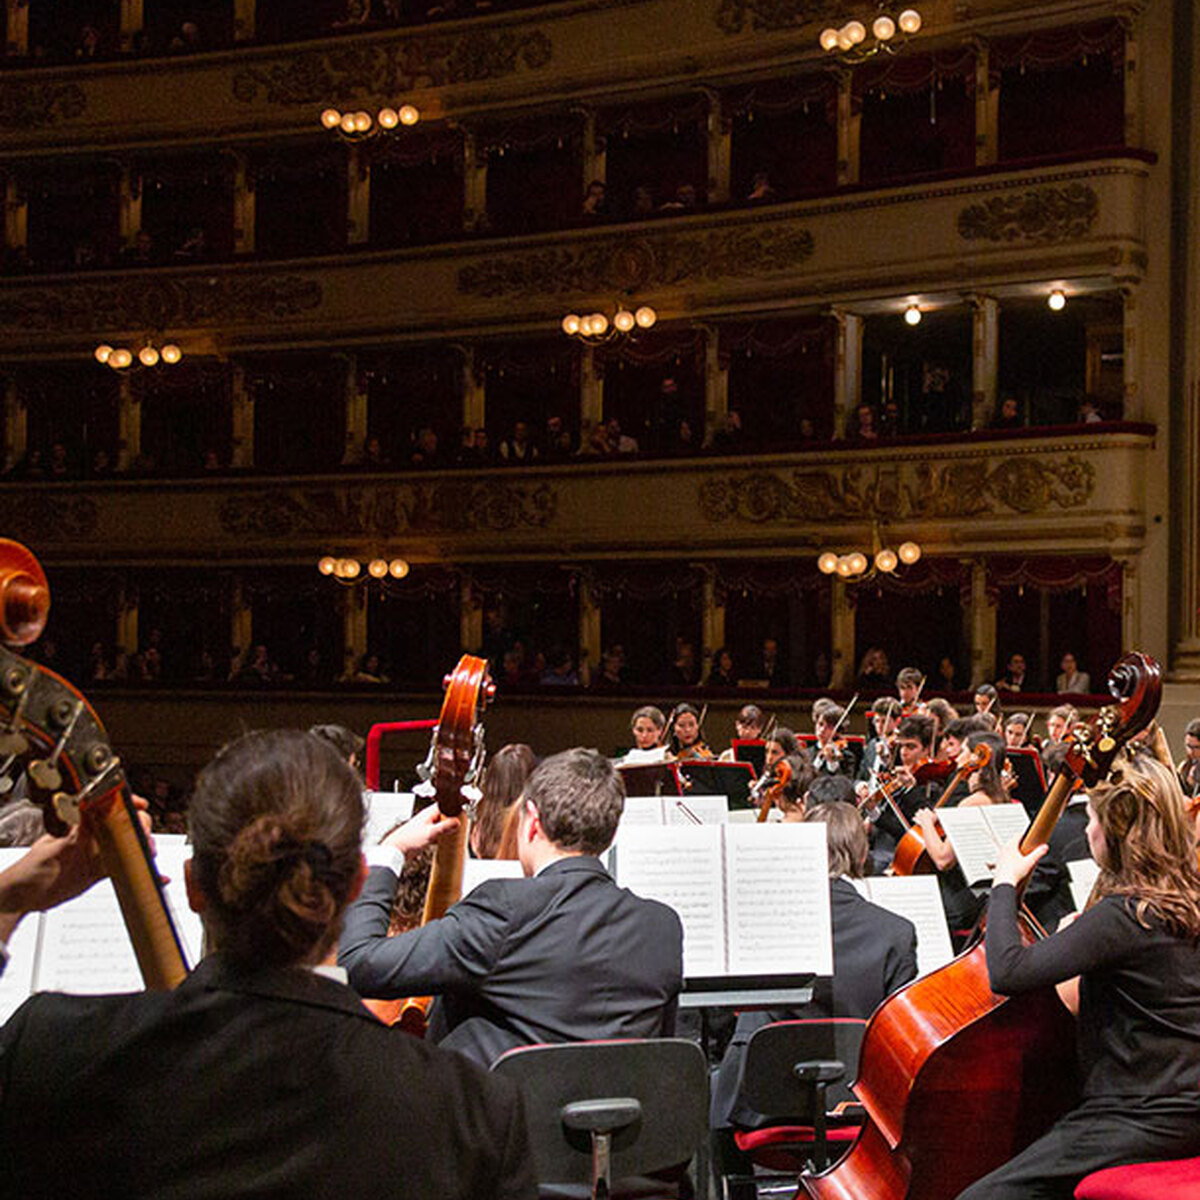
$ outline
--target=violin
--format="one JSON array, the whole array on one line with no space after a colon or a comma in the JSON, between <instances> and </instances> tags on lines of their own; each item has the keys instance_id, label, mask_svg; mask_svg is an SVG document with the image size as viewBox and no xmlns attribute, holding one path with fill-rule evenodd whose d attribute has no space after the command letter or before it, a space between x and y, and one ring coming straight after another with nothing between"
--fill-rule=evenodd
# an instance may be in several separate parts
<instances>
[{"instance_id":1,"label":"violin","mask_svg":"<svg viewBox=\"0 0 1200 1200\"><path fill-rule=\"evenodd\" d=\"M989 986L983 942L978 941L953 962L906 985L883 1002L867 1023L854 1090L868 1116L850 1151L828 1171L801 1176L801 1194L819 1200L951 1200L972 1183L1014 1157L1076 1103L1075 1022L1051 987L1008 998L995 995ZM1145 654L1130 653L1115 663L1107 683L1116 703L1105 706L1076 734L1040 809L1019 845L1024 854L1046 843L1077 782L1092 786L1107 776L1119 748L1151 720L1161 699L1161 667Z\"/></svg>"},{"instance_id":2,"label":"violin","mask_svg":"<svg viewBox=\"0 0 1200 1200\"><path fill-rule=\"evenodd\" d=\"M772 808L778 807L787 786L791 783L793 776L792 768L787 759L783 758L776 762L773 767L760 778L750 790L750 799L759 805L756 823L765 823Z\"/></svg>"}]
</instances>

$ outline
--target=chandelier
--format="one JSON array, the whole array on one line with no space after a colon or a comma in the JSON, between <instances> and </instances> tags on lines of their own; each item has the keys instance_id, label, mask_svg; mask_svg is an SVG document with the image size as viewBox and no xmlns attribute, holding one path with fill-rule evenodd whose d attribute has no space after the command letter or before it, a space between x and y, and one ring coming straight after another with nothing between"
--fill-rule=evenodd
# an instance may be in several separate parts
<instances>
[{"instance_id":1,"label":"chandelier","mask_svg":"<svg viewBox=\"0 0 1200 1200\"><path fill-rule=\"evenodd\" d=\"M890 12L891 5L881 0L875 16L870 19L870 29L865 22L856 18L847 21L840 28L828 27L820 33L819 42L823 50L847 63L853 64L863 62L882 52L894 55L922 26L922 17L916 8L906 8L893 17Z\"/></svg>"},{"instance_id":2,"label":"chandelier","mask_svg":"<svg viewBox=\"0 0 1200 1200\"><path fill-rule=\"evenodd\" d=\"M606 314L599 312L581 316L572 312L563 317L561 324L563 332L589 344L598 344L610 341L616 337L628 335L637 330L647 330L654 326L658 318L655 310L646 304L632 311L618 303L611 319Z\"/></svg>"},{"instance_id":3,"label":"chandelier","mask_svg":"<svg viewBox=\"0 0 1200 1200\"><path fill-rule=\"evenodd\" d=\"M409 574L410 564L402 558L391 559L375 558L363 563L354 558L327 555L320 558L317 565L318 571L324 576L330 577L347 586L352 586L359 582L401 580Z\"/></svg>"},{"instance_id":4,"label":"chandelier","mask_svg":"<svg viewBox=\"0 0 1200 1200\"><path fill-rule=\"evenodd\" d=\"M344 112L334 107L327 108L321 113L320 122L325 129L335 131L347 141L355 142L364 141L383 133L391 132L401 126L411 127L420 120L420 111L410 103L395 108L387 106L381 108L373 115L365 110L350 111Z\"/></svg>"},{"instance_id":5,"label":"chandelier","mask_svg":"<svg viewBox=\"0 0 1200 1200\"><path fill-rule=\"evenodd\" d=\"M155 347L151 339L147 337L140 349L135 352L125 347L114 347L106 343L98 345L93 352L97 362L119 371L131 367L135 362L142 367L151 368L161 363L167 365L175 365L182 359L183 353L179 346L169 342L161 346L161 349Z\"/></svg>"},{"instance_id":6,"label":"chandelier","mask_svg":"<svg viewBox=\"0 0 1200 1200\"><path fill-rule=\"evenodd\" d=\"M827 550L821 553L817 560L818 570L827 575L836 575L850 582L864 582L879 573L891 575L902 565L911 566L921 558L923 548L915 541L903 541L895 550L882 543L877 525L873 531L870 553L857 549L844 553Z\"/></svg>"}]
</instances>

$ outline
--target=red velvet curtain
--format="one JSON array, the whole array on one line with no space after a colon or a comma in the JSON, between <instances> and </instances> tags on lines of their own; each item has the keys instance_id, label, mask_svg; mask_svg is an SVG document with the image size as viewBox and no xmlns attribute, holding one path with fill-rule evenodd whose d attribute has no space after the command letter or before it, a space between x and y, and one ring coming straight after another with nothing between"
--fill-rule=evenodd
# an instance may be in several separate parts
<instances>
[{"instance_id":1,"label":"red velvet curtain","mask_svg":"<svg viewBox=\"0 0 1200 1200\"><path fill-rule=\"evenodd\" d=\"M255 223L256 248L261 257L285 257L338 252L345 248L347 227L347 173L346 148L340 144L323 141L304 148L265 152L259 155L255 165L256 208Z\"/></svg>"},{"instance_id":2,"label":"red velvet curtain","mask_svg":"<svg viewBox=\"0 0 1200 1200\"><path fill-rule=\"evenodd\" d=\"M500 234L523 234L564 227L578 216L583 199L581 126L578 115L567 113L513 123L481 133L478 143L479 152L487 158L487 216L491 231Z\"/></svg>"},{"instance_id":3,"label":"red velvet curtain","mask_svg":"<svg viewBox=\"0 0 1200 1200\"><path fill-rule=\"evenodd\" d=\"M451 240L462 235L463 214L462 139L460 131L436 129L404 137L377 140L371 148L370 245L392 248Z\"/></svg>"}]
</instances>

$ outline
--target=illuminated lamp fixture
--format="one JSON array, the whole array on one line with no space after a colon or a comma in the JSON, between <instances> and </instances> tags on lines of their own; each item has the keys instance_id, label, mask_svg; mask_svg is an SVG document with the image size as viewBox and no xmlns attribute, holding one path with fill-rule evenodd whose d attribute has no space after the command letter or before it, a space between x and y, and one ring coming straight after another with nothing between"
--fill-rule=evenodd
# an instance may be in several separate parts
<instances>
[{"instance_id":1,"label":"illuminated lamp fixture","mask_svg":"<svg viewBox=\"0 0 1200 1200\"><path fill-rule=\"evenodd\" d=\"M908 325L913 326L920 324L923 314L918 304L914 303L910 303L905 309L904 314L904 320Z\"/></svg>"},{"instance_id":2,"label":"illuminated lamp fixture","mask_svg":"<svg viewBox=\"0 0 1200 1200\"><path fill-rule=\"evenodd\" d=\"M1047 298L1047 305L1053 311L1057 312L1062 310L1066 304L1066 297L1063 289L1052 289Z\"/></svg>"},{"instance_id":3,"label":"illuminated lamp fixture","mask_svg":"<svg viewBox=\"0 0 1200 1200\"><path fill-rule=\"evenodd\" d=\"M139 367L152 368L162 363L169 366L177 364L183 358L183 353L179 346L169 342L157 349L148 336L141 347L136 353L125 347L114 347L106 343L99 344L94 351L94 357L98 363L119 371L129 368L136 363Z\"/></svg>"},{"instance_id":4,"label":"illuminated lamp fixture","mask_svg":"<svg viewBox=\"0 0 1200 1200\"><path fill-rule=\"evenodd\" d=\"M820 33L819 42L822 50L848 64L864 62L880 53L894 54L921 29L923 21L917 8L907 8L899 11L885 0L881 0L873 17L849 19L840 27L827 27Z\"/></svg>"},{"instance_id":5,"label":"illuminated lamp fixture","mask_svg":"<svg viewBox=\"0 0 1200 1200\"><path fill-rule=\"evenodd\" d=\"M400 127L411 127L420 121L420 112L414 105L406 103L398 107L384 106L373 114L365 110L342 111L334 107L329 107L322 111L320 118L321 125L326 129L336 133L347 141L356 142L367 140L383 133L389 133Z\"/></svg>"},{"instance_id":6,"label":"illuminated lamp fixture","mask_svg":"<svg viewBox=\"0 0 1200 1200\"><path fill-rule=\"evenodd\" d=\"M864 582L878 573L893 575L902 565L911 566L919 560L922 554L921 546L913 541L905 541L894 549L882 544L877 525L873 531L871 548L869 552L859 549L854 549L844 553L827 550L818 555L817 565L820 572L827 575L836 575L849 582Z\"/></svg>"},{"instance_id":7,"label":"illuminated lamp fixture","mask_svg":"<svg viewBox=\"0 0 1200 1200\"><path fill-rule=\"evenodd\" d=\"M410 570L409 562L401 558L390 559L374 558L362 563L356 559L331 555L325 555L318 560L317 567L319 573L347 586L370 580L381 582L398 581L406 577Z\"/></svg>"},{"instance_id":8,"label":"illuminated lamp fixture","mask_svg":"<svg viewBox=\"0 0 1200 1200\"><path fill-rule=\"evenodd\" d=\"M658 319L656 311L647 304L632 310L618 303L611 318L600 312L582 315L570 313L563 317L561 323L561 330L569 336L575 337L588 344L598 344L609 341L617 337L635 335L638 330L647 330L654 326Z\"/></svg>"}]
</instances>

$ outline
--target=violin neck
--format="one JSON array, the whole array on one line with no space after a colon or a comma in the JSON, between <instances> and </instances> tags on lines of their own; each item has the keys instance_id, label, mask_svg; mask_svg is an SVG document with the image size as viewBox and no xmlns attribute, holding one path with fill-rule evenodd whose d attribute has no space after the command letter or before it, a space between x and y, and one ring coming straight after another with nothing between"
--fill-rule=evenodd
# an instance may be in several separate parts
<instances>
[{"instance_id":1,"label":"violin neck","mask_svg":"<svg viewBox=\"0 0 1200 1200\"><path fill-rule=\"evenodd\" d=\"M428 884L422 920L423 925L444 916L447 910L461 898L465 858L468 841L466 814L459 817L458 827L450 833L442 836L435 845L435 852Z\"/></svg>"}]
</instances>

